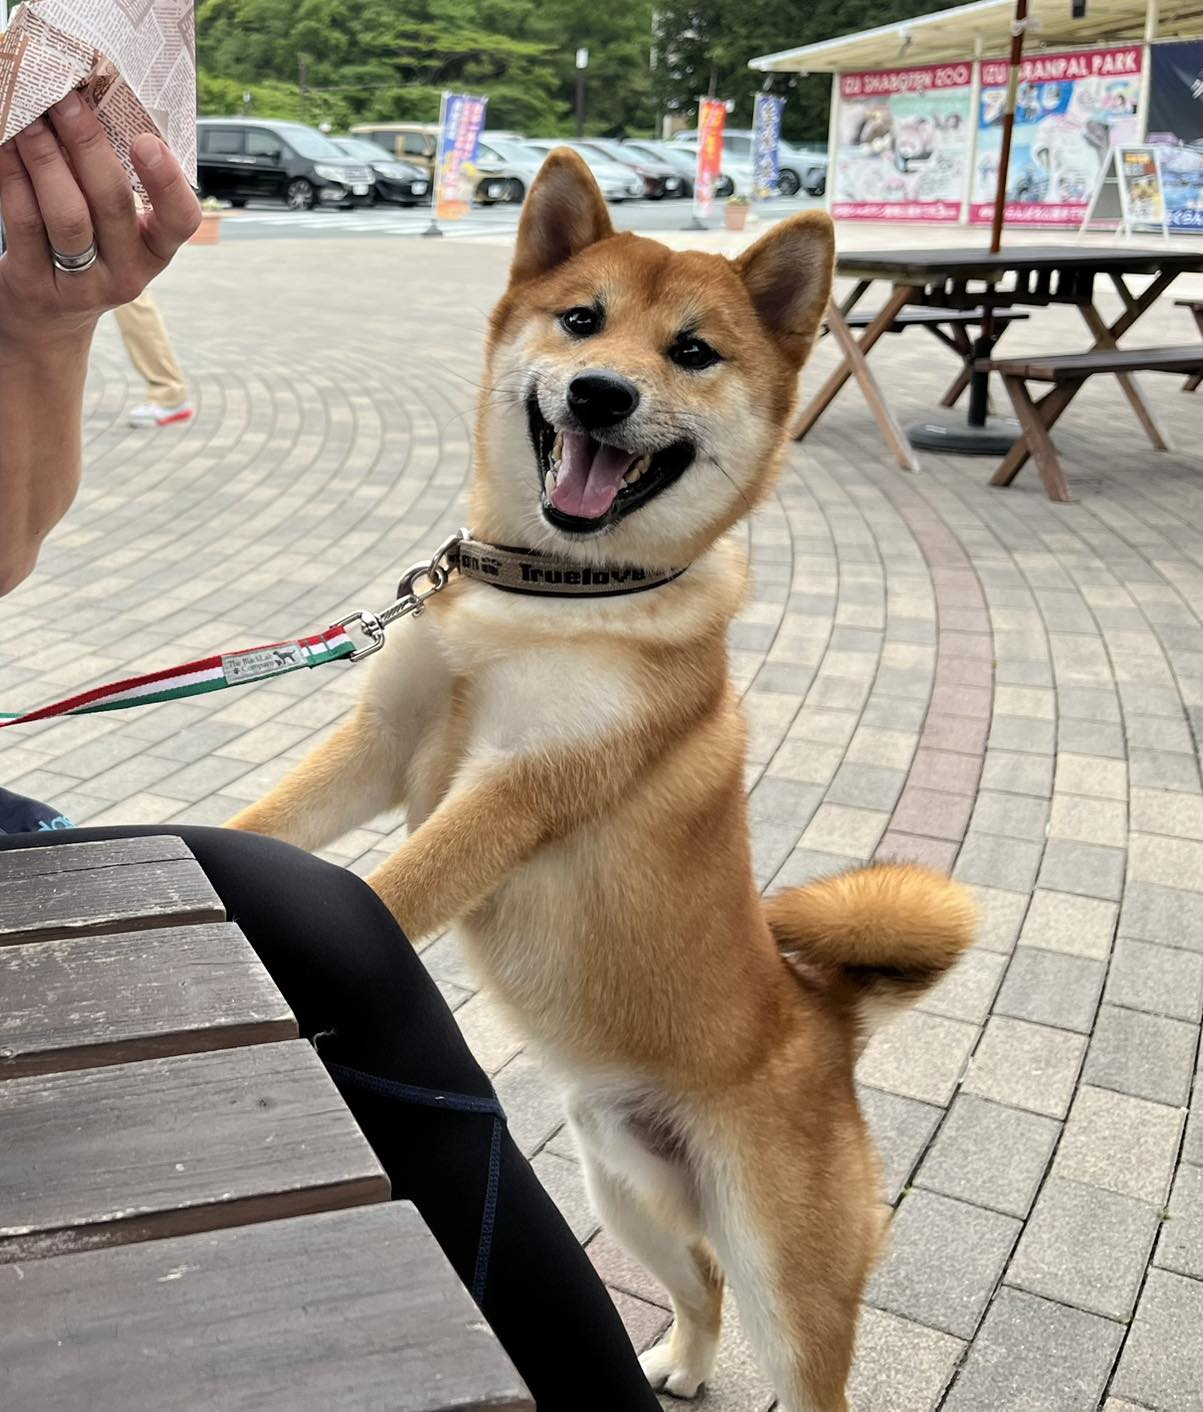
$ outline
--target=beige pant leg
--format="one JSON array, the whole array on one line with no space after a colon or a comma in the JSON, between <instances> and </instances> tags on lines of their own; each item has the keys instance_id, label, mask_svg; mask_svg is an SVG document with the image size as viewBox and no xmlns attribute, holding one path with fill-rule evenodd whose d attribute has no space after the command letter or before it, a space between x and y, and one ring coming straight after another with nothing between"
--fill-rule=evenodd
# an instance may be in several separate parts
<instances>
[{"instance_id":1,"label":"beige pant leg","mask_svg":"<svg viewBox=\"0 0 1203 1412\"><path fill-rule=\"evenodd\" d=\"M163 318L149 291L145 292L130 303L115 310L115 316L128 354L135 368L147 383L149 401L158 406L174 408L186 403L188 395L182 371L172 348Z\"/></svg>"}]
</instances>

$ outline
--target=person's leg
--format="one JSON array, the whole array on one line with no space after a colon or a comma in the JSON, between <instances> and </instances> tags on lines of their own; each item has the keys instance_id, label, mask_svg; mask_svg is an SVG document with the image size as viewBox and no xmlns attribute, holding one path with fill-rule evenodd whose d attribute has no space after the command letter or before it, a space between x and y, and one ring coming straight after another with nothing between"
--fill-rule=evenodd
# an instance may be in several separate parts
<instances>
[{"instance_id":1,"label":"person's leg","mask_svg":"<svg viewBox=\"0 0 1203 1412\"><path fill-rule=\"evenodd\" d=\"M114 314L128 354L135 368L147 383L149 402L159 407L173 409L188 405L188 393L183 374L171 344L164 321L156 303L148 291L130 303L115 309Z\"/></svg>"},{"instance_id":2,"label":"person's leg","mask_svg":"<svg viewBox=\"0 0 1203 1412\"><path fill-rule=\"evenodd\" d=\"M413 1200L467 1287L476 1291L483 1312L532 1392L542 1412L658 1412L659 1404L642 1373L618 1314L586 1255L497 1117L491 1084L472 1056L436 986L377 896L354 875L271 839L221 829L151 826L0 837L0 849L172 833L185 840L293 1009L304 1037L311 1039L388 1174L396 1196ZM430 1093L466 1097L474 1112L426 1106Z\"/></svg>"},{"instance_id":3,"label":"person's leg","mask_svg":"<svg viewBox=\"0 0 1203 1412\"><path fill-rule=\"evenodd\" d=\"M66 829L73 827L71 821L57 809L38 800L0 788L0 835Z\"/></svg>"}]
</instances>

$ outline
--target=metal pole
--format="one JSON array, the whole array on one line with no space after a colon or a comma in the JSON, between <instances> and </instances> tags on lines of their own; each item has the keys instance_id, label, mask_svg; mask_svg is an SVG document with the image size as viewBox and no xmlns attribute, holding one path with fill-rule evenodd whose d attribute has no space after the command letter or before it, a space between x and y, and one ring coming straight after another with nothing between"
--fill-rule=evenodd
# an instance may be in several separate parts
<instances>
[{"instance_id":1,"label":"metal pole","mask_svg":"<svg viewBox=\"0 0 1203 1412\"><path fill-rule=\"evenodd\" d=\"M577 48L575 62L576 68L575 109L576 137L580 141L584 136L586 105L586 78L589 55L587 48Z\"/></svg>"},{"instance_id":2,"label":"metal pole","mask_svg":"<svg viewBox=\"0 0 1203 1412\"><path fill-rule=\"evenodd\" d=\"M429 225L422 233L424 237L433 238L440 237L444 234L438 223L438 213L440 201L443 168L444 144L446 125L446 112L448 93L444 90L441 96L439 122L439 133L436 149L435 168L432 174L431 207L432 217Z\"/></svg>"}]
</instances>

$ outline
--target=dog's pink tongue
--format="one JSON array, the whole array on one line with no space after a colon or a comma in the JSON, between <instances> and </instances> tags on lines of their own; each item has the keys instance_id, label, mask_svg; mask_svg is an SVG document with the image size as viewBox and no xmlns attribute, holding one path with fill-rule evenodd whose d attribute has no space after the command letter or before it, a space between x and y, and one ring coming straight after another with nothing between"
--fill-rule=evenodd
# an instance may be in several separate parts
<instances>
[{"instance_id":1,"label":"dog's pink tongue","mask_svg":"<svg viewBox=\"0 0 1203 1412\"><path fill-rule=\"evenodd\" d=\"M635 454L610 445L596 442L585 433L566 430L563 434L561 468L549 501L558 511L580 518L599 518L609 510L617 495L623 478L637 459Z\"/></svg>"}]
</instances>

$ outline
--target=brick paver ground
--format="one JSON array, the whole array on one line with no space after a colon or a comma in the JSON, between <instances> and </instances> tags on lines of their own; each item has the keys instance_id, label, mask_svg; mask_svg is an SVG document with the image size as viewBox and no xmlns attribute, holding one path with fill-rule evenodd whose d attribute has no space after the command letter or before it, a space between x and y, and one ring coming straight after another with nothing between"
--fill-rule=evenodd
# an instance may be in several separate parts
<instances>
[{"instance_id":1,"label":"brick paver ground","mask_svg":"<svg viewBox=\"0 0 1203 1412\"><path fill-rule=\"evenodd\" d=\"M792 884L880 854L923 856L974 885L986 914L981 940L950 978L872 1044L861 1066L864 1102L898 1208L891 1251L869 1289L851 1398L858 1412L1203 1408L1203 1080L1198 1045L1203 996L1203 806L1197 745L1203 730L1203 402L1152 378L1146 383L1180 450L1155 456L1114 384L1095 380L1057 430L1077 504L1049 505L1030 470L1008 492L987 489L987 463L929 456L918 478L895 471L853 387L790 458L783 482L749 529L756 587L731 639L752 730L748 780L760 882ZM386 604L398 571L460 520L484 313L499 290L508 252L497 243L336 242L248 244L185 252L161 294L200 406L194 427L155 434L126 431L121 413L139 391L110 327L99 341L88 399L86 489L34 578L0 609L0 704L12 708L150 663L291 635L354 607ZM81 822L217 822L259 795L349 707L357 674L340 669L194 702L9 732L0 738L0 779L59 804ZM668 1323L663 1292L595 1228L555 1098L448 936L423 953L508 1108L515 1134L603 1272L638 1344L653 1342ZM880 344L873 362L903 420L933 404L951 370L918 334ZM713 1412L762 1412L772 1400L733 1324L706 1405ZM1076 348L1084 333L1072 312L1047 311L1010 333L1011 347ZM397 845L401 822L385 818L343 840L331 856L365 872ZM1189 338L1188 316L1166 303L1139 328L1140 343ZM811 385L833 354L819 349Z\"/></svg>"}]
</instances>

